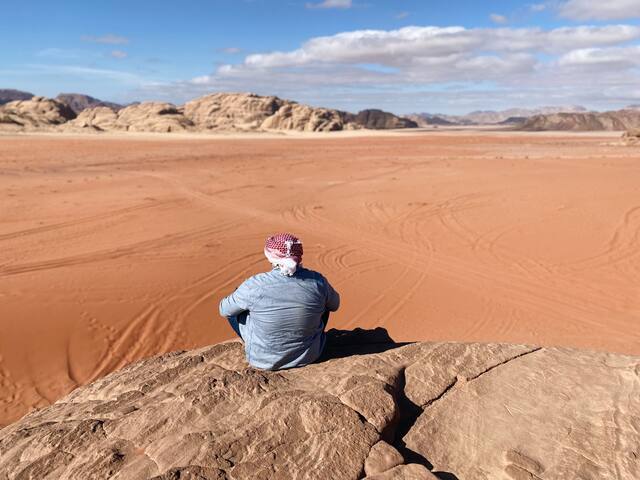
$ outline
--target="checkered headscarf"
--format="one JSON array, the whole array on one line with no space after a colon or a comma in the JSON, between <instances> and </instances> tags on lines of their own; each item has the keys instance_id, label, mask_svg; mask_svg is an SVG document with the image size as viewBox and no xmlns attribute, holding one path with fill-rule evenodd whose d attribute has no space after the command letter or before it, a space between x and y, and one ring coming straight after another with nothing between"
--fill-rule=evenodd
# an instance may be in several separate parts
<instances>
[{"instance_id":1,"label":"checkered headscarf","mask_svg":"<svg viewBox=\"0 0 640 480\"><path fill-rule=\"evenodd\" d=\"M303 250L302 242L294 235L287 233L280 233L267 238L265 243L264 252L267 259L271 262L273 266L279 268L280 272L288 276L292 276L302 262Z\"/></svg>"}]
</instances>

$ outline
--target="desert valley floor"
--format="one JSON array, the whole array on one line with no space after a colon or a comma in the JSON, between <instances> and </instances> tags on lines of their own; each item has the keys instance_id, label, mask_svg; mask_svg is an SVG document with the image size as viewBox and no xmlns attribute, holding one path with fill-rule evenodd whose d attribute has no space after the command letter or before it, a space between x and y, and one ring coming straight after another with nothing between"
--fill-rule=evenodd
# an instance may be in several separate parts
<instances>
[{"instance_id":1,"label":"desert valley floor","mask_svg":"<svg viewBox=\"0 0 640 480\"><path fill-rule=\"evenodd\" d=\"M305 243L305 266L323 272L342 295L342 309L331 318L331 326L343 328L385 326L395 341L431 340L494 341L566 346L640 354L640 148L620 146L616 135L542 134L474 132L416 132L378 135L334 134L291 137L67 136L27 135L0 138L0 426L15 420L32 408L51 403L70 390L137 359L169 351L206 345L232 337L232 332L217 311L218 302L248 276L269 267L261 252L265 237L282 230L299 234Z\"/></svg>"}]
</instances>

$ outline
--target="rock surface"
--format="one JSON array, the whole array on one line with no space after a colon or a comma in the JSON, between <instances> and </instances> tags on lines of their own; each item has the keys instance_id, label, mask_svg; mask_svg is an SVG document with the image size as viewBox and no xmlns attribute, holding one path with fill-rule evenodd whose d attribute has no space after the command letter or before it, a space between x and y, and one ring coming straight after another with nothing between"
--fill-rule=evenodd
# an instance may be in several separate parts
<instances>
[{"instance_id":1,"label":"rock surface","mask_svg":"<svg viewBox=\"0 0 640 480\"><path fill-rule=\"evenodd\" d=\"M66 105L51 99L36 96L29 100L19 100L8 103L0 107L0 128L4 127L27 130L40 129L46 129L53 126L62 124L76 117L74 112Z\"/></svg>"},{"instance_id":2,"label":"rock surface","mask_svg":"<svg viewBox=\"0 0 640 480\"><path fill-rule=\"evenodd\" d=\"M465 479L603 479L640 478L640 358L619 355L517 345L434 343L399 345L387 342L384 335L332 331L324 360L304 368L275 372L260 371L247 367L240 342L230 342L188 352L178 352L144 360L77 390L51 406L32 413L0 431L0 479L144 478L253 479L287 478L394 479L454 478Z\"/></svg>"}]
</instances>

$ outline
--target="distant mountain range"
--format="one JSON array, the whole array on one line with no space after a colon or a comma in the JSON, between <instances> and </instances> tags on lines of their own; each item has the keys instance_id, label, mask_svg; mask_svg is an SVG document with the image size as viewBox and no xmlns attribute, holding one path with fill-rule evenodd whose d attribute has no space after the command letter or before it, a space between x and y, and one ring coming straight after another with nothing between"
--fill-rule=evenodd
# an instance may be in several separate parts
<instances>
[{"instance_id":1,"label":"distant mountain range","mask_svg":"<svg viewBox=\"0 0 640 480\"><path fill-rule=\"evenodd\" d=\"M483 125L516 124L523 119L538 115L551 114L561 112L575 113L580 112L587 112L587 109L581 106L549 106L534 109L514 108L498 111L487 110L485 111L474 111L464 115L452 115L436 113L418 113L407 116L417 122L419 126L440 125Z\"/></svg>"},{"instance_id":2,"label":"distant mountain range","mask_svg":"<svg viewBox=\"0 0 640 480\"><path fill-rule=\"evenodd\" d=\"M88 108L100 107L101 106L108 107L116 111L117 111L125 107L123 105L111 102L103 101L88 95L73 93L61 93L54 99L60 102L66 104L77 114Z\"/></svg>"},{"instance_id":3,"label":"distant mountain range","mask_svg":"<svg viewBox=\"0 0 640 480\"><path fill-rule=\"evenodd\" d=\"M541 115L537 115L527 118L525 122L516 128L520 130L535 131L622 131L640 128L640 108L626 108L621 110L605 112L595 112L573 113L562 112L551 114Z\"/></svg>"}]
</instances>

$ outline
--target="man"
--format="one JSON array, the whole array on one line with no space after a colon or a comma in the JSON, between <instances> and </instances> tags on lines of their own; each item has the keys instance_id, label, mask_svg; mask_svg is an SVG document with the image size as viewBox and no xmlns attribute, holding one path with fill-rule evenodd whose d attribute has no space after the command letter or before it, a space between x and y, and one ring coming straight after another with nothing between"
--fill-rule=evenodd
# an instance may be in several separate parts
<instances>
[{"instance_id":1,"label":"man","mask_svg":"<svg viewBox=\"0 0 640 480\"><path fill-rule=\"evenodd\" d=\"M220 302L220 314L228 319L231 326L244 342L247 360L253 367L269 370L275 370L302 366L316 361L322 353L325 342L325 327L330 313L339 309L340 298L338 294L321 274L302 267L303 246L300 240L292 234L282 233L267 238L263 252L273 267L271 271L253 276L246 280L230 295Z\"/></svg>"}]
</instances>

